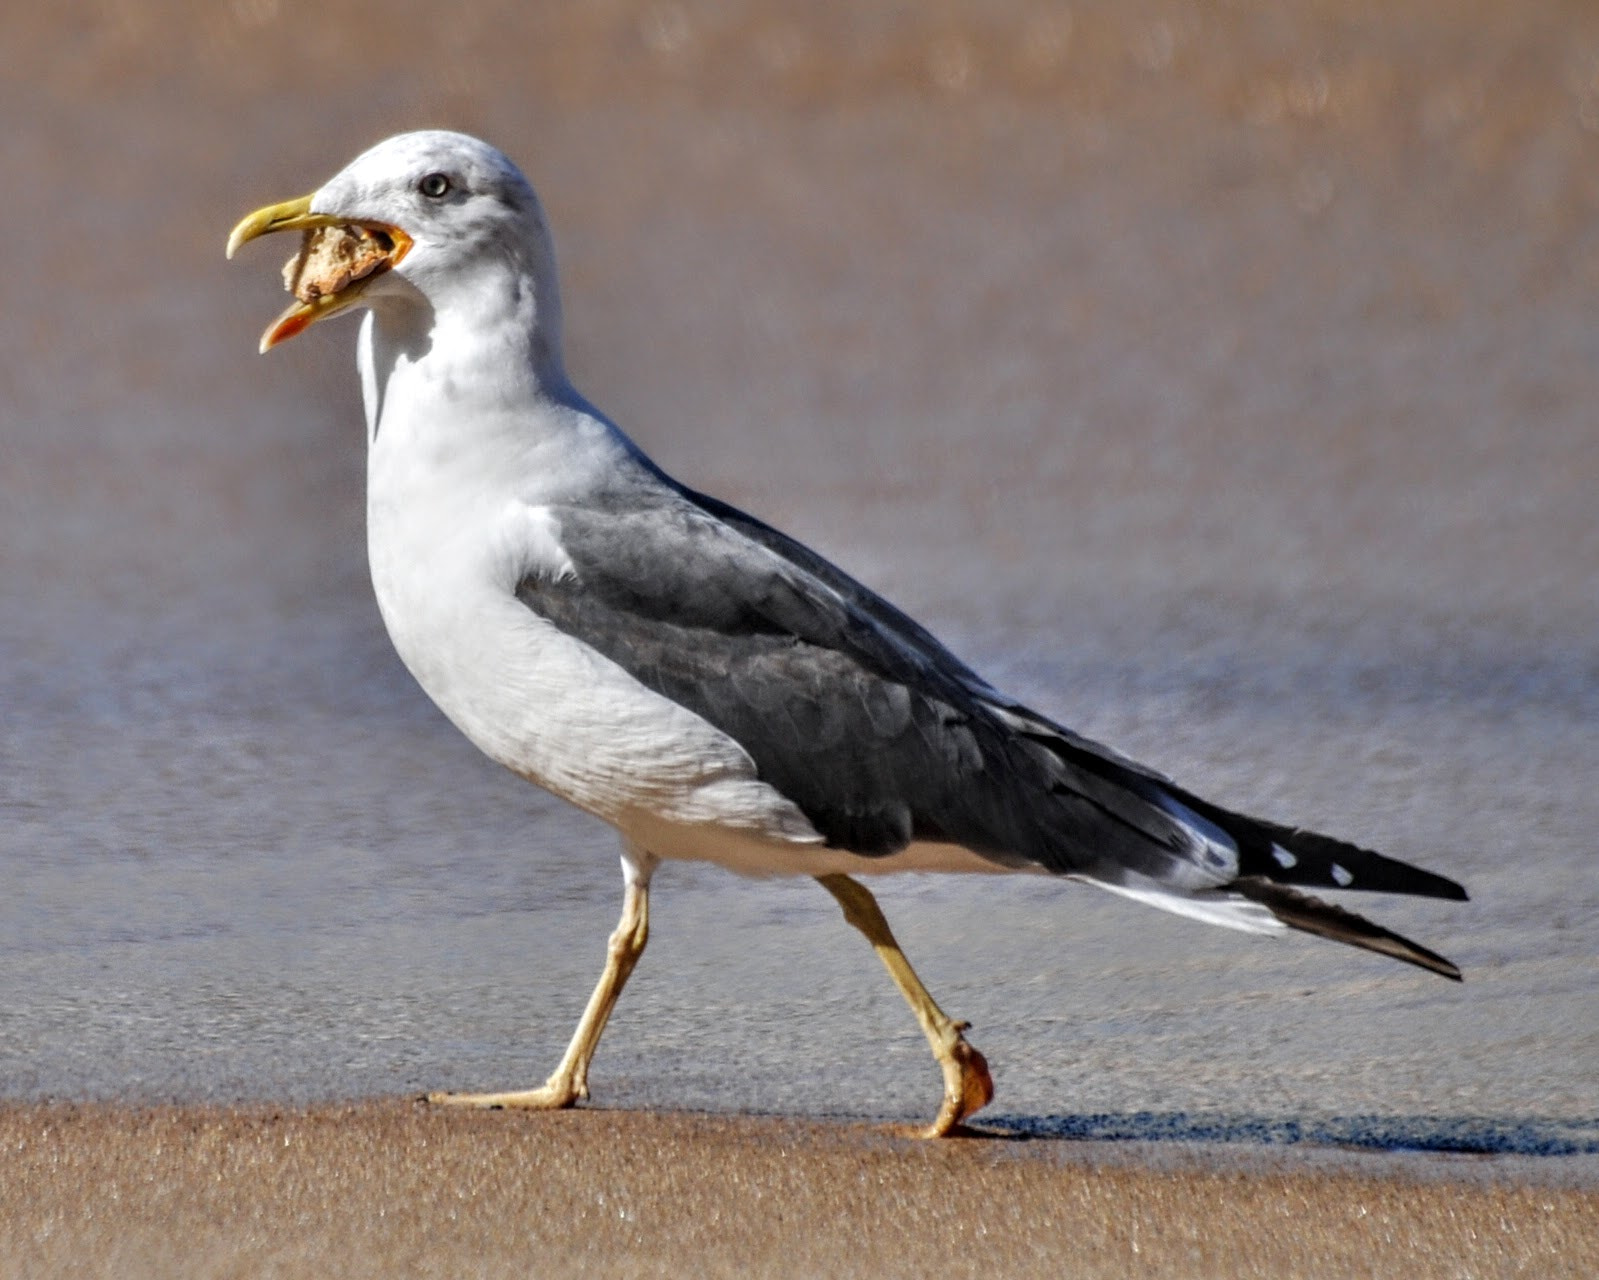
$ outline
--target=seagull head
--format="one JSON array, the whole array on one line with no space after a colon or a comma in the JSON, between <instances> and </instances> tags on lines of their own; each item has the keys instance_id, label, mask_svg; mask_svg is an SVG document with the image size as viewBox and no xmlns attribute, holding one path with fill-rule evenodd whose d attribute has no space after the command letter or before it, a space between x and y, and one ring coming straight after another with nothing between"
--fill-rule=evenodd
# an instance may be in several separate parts
<instances>
[{"instance_id":1,"label":"seagull head","mask_svg":"<svg viewBox=\"0 0 1599 1280\"><path fill-rule=\"evenodd\" d=\"M297 299L262 335L263 352L325 318L361 305L382 313L459 314L478 321L501 313L539 333L546 345L558 350L559 305L550 235L540 203L529 182L503 153L476 138L450 131L420 131L394 136L365 151L314 193L257 210L236 224L227 244L230 259L241 245L269 233L302 231L301 248L285 269L285 283Z\"/></svg>"}]
</instances>

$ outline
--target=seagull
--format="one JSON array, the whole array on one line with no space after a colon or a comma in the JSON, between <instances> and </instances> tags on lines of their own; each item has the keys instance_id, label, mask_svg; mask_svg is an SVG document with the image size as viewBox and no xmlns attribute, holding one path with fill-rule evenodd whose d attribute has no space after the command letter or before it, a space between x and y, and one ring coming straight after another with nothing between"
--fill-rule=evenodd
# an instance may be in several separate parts
<instances>
[{"instance_id":1,"label":"seagull","mask_svg":"<svg viewBox=\"0 0 1599 1280\"><path fill-rule=\"evenodd\" d=\"M943 1103L924 1136L952 1134L994 1096L987 1062L922 985L861 876L900 871L1030 873L1073 879L1199 921L1263 935L1299 930L1387 955L1459 981L1461 971L1442 956L1303 890L1352 889L1466 900L1455 881L1322 834L1228 810L1002 694L902 612L808 547L742 511L678 483L572 386L563 364L560 302L551 232L531 184L500 150L459 132L399 134L368 149L313 194L257 210L234 227L227 252L268 233L301 232L301 248L284 276L296 299L262 336L262 352L337 313L362 310L358 358L368 443L367 545L375 597L398 656L442 712L491 759L615 827L621 838L624 902L601 975L560 1064L541 1087L508 1092L428 1094L429 1102L483 1108L566 1108L588 1097L588 1068L608 1018L648 941L650 877L663 859L705 860L748 875L813 876L874 948L920 1024L944 1077Z\"/></svg>"}]
</instances>

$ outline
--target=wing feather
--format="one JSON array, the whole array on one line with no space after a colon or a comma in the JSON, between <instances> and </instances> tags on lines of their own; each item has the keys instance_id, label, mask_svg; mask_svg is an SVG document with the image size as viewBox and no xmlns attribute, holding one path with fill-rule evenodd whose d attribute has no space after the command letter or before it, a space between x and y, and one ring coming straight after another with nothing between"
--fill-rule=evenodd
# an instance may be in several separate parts
<instances>
[{"instance_id":1,"label":"wing feather","mask_svg":"<svg viewBox=\"0 0 1599 1280\"><path fill-rule=\"evenodd\" d=\"M556 506L549 510L574 573L561 579L529 575L517 591L526 606L742 743L762 776L799 806L831 845L866 855L895 853L914 839L958 843L1003 865L1039 864L1053 871L1116 878L1124 868L1161 881L1204 843L1144 793L1084 770L1016 730L1015 715L1032 714L1005 700L905 615L802 545L724 506L677 494L603 506ZM1204 883L1226 878L1213 869Z\"/></svg>"}]
</instances>

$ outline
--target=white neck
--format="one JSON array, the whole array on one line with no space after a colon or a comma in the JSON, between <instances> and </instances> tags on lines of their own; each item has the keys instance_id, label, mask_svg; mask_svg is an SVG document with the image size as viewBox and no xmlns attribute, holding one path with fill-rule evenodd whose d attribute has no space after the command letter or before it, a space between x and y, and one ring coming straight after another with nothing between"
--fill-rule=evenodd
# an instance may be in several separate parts
<instances>
[{"instance_id":1,"label":"white neck","mask_svg":"<svg viewBox=\"0 0 1599 1280\"><path fill-rule=\"evenodd\" d=\"M448 487L453 476L481 495L498 491L523 501L579 500L621 482L638 469L637 447L582 399L567 380L558 354L517 309L464 315L460 307L426 312L413 307L376 306L364 319L357 350L369 443L369 483L387 488L397 477L381 460L403 461L398 474Z\"/></svg>"}]
</instances>

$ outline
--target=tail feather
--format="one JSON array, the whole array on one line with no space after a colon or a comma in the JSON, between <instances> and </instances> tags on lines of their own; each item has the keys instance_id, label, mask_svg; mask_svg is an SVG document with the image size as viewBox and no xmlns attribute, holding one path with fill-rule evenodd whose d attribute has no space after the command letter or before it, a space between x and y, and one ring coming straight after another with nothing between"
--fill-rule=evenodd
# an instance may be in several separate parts
<instances>
[{"instance_id":1,"label":"tail feather","mask_svg":"<svg viewBox=\"0 0 1599 1280\"><path fill-rule=\"evenodd\" d=\"M1248 876L1235 881L1227 888L1265 906L1278 920L1293 928L1406 961L1456 981L1461 981L1461 972L1452 962L1432 951L1342 908L1258 876Z\"/></svg>"},{"instance_id":2,"label":"tail feather","mask_svg":"<svg viewBox=\"0 0 1599 1280\"><path fill-rule=\"evenodd\" d=\"M1115 850L1098 868L1071 867L1068 873L1148 904L1230 927L1265 933L1286 926L1402 960L1459 982L1462 974L1451 961L1360 916L1290 887L1360 890L1467 901L1465 887L1448 878L1329 836L1233 812L1196 796L1150 770L1017 706L1002 712L1016 731L1058 757L1064 777L1058 788L1094 803L1144 839L1138 849L1158 848L1158 857L1137 859ZM1236 850L1236 879L1195 891L1195 872L1212 874ZM1163 828L1138 814L1139 801L1175 821L1192 839L1162 839Z\"/></svg>"}]
</instances>

